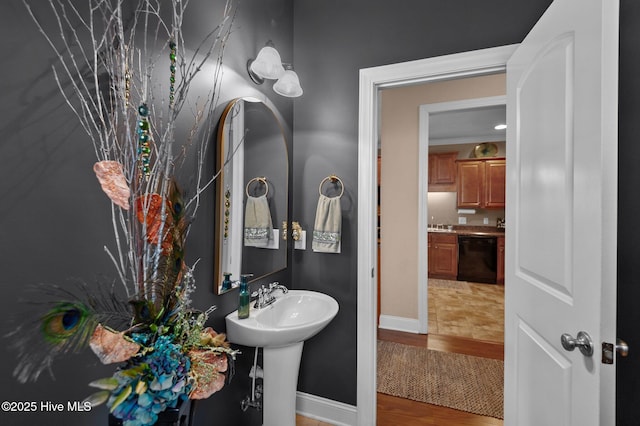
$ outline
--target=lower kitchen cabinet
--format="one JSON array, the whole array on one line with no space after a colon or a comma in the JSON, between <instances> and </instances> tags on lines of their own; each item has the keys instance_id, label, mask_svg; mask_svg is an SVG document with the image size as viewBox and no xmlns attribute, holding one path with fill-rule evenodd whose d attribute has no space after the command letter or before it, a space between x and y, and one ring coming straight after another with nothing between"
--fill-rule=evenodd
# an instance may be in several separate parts
<instances>
[{"instance_id":1,"label":"lower kitchen cabinet","mask_svg":"<svg viewBox=\"0 0 640 426\"><path fill-rule=\"evenodd\" d=\"M458 252L457 235L453 234L430 233L428 235L428 276L431 278L438 278L455 280L457 276L458 262Z\"/></svg>"}]
</instances>

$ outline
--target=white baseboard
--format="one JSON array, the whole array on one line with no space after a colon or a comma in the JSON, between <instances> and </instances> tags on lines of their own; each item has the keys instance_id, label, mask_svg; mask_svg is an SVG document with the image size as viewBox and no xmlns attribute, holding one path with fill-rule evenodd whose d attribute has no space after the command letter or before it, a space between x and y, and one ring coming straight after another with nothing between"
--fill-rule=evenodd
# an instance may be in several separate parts
<instances>
[{"instance_id":1,"label":"white baseboard","mask_svg":"<svg viewBox=\"0 0 640 426\"><path fill-rule=\"evenodd\" d=\"M399 317L387 315L380 315L379 328L400 331L412 333L419 334L420 327L420 323L418 319Z\"/></svg>"},{"instance_id":2,"label":"white baseboard","mask_svg":"<svg viewBox=\"0 0 640 426\"><path fill-rule=\"evenodd\" d=\"M336 426L353 426L357 424L357 408L351 405L298 391L296 399L296 412L302 416L329 423Z\"/></svg>"}]
</instances>

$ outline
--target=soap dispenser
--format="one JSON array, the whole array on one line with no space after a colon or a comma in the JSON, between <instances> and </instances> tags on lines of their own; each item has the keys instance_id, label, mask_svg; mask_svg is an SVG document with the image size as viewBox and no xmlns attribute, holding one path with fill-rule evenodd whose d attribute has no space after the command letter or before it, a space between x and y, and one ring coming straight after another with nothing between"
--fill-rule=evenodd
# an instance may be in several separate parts
<instances>
[{"instance_id":1,"label":"soap dispenser","mask_svg":"<svg viewBox=\"0 0 640 426\"><path fill-rule=\"evenodd\" d=\"M248 284L247 279L254 274L242 274L241 276L239 292L238 317L240 319L245 319L249 317L250 307L250 298L251 298Z\"/></svg>"},{"instance_id":2,"label":"soap dispenser","mask_svg":"<svg viewBox=\"0 0 640 426\"><path fill-rule=\"evenodd\" d=\"M224 278L221 289L222 291L229 290L232 288L232 282L230 278L232 274L227 272L224 272L223 274Z\"/></svg>"}]
</instances>

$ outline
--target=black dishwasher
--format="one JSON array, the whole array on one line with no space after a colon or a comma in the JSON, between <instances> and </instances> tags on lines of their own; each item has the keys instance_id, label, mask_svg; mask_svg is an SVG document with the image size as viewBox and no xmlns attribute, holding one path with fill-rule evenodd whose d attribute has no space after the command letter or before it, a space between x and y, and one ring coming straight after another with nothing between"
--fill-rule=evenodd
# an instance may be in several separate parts
<instances>
[{"instance_id":1,"label":"black dishwasher","mask_svg":"<svg viewBox=\"0 0 640 426\"><path fill-rule=\"evenodd\" d=\"M497 237L493 236L463 235L458 235L458 269L457 280L484 283L490 283L495 284L497 281Z\"/></svg>"}]
</instances>

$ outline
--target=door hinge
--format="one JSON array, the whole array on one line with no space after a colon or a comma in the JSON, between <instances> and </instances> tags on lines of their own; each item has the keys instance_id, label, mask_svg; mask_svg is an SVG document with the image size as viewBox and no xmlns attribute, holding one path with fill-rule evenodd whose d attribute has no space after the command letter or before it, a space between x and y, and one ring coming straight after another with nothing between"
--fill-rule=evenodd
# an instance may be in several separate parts
<instances>
[{"instance_id":1,"label":"door hinge","mask_svg":"<svg viewBox=\"0 0 640 426\"><path fill-rule=\"evenodd\" d=\"M614 362L616 352L622 357L626 357L629 352L629 348L627 343L621 339L617 338L615 346L613 343L603 342L602 345L602 364L613 364Z\"/></svg>"}]
</instances>

